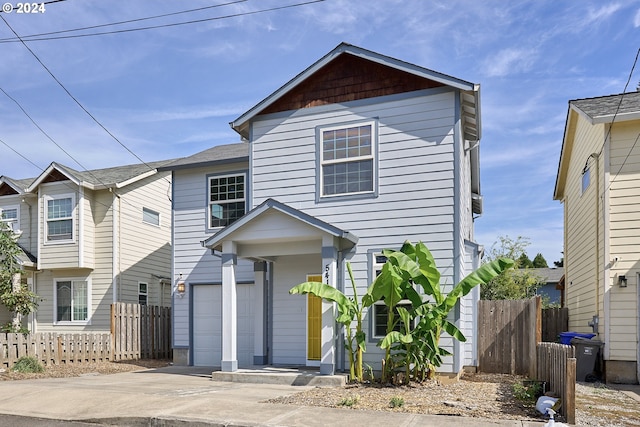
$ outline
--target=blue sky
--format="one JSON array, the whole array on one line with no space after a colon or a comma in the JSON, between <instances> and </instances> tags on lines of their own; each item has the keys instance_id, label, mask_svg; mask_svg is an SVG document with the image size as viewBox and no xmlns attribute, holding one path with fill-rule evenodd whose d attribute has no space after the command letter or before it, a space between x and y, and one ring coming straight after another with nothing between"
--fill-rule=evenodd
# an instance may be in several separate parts
<instances>
[{"instance_id":1,"label":"blue sky","mask_svg":"<svg viewBox=\"0 0 640 427\"><path fill-rule=\"evenodd\" d=\"M0 14L20 37L119 22L199 8L207 9L155 19L46 36L50 39L25 43L78 101L125 146L145 162L187 156L215 145L239 142L229 123L341 43L346 42L481 85L483 137L481 143L481 183L485 212L476 222L476 240L488 248L501 236L530 238L529 257L541 252L550 264L562 256L562 204L552 199L568 100L624 92L639 46L640 0L539 0L531 1L327 0L301 5L306 0L186 1L150 0L107 1L101 0L67 0L45 5L44 14ZM9 42L16 35L0 20L0 88L13 98L64 151L42 134L14 102L0 91L0 174L14 178L35 177L54 160L79 170L138 163L138 159L91 119L58 84L22 43ZM162 25L195 20L203 22L96 36L52 39L58 37ZM627 90L634 90L640 79L636 70Z\"/></svg>"}]
</instances>

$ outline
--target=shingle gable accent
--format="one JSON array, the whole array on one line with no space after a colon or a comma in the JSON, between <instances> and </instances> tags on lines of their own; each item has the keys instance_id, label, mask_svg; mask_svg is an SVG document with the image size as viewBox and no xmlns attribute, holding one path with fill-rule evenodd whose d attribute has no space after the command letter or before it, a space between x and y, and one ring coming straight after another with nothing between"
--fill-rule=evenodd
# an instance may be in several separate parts
<instances>
[{"instance_id":1,"label":"shingle gable accent","mask_svg":"<svg viewBox=\"0 0 640 427\"><path fill-rule=\"evenodd\" d=\"M330 104L341 103L376 97L420 90L444 86L444 84L412 74L350 54L344 54L337 57L270 106L260 113L265 114L312 107Z\"/></svg>"}]
</instances>

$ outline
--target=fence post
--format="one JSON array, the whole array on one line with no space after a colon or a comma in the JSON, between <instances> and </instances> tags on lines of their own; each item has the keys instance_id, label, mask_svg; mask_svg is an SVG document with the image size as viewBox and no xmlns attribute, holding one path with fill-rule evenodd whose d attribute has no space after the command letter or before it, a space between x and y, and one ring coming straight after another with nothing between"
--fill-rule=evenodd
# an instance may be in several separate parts
<instances>
[{"instance_id":1,"label":"fence post","mask_svg":"<svg viewBox=\"0 0 640 427\"><path fill-rule=\"evenodd\" d=\"M576 378L576 357L567 358L566 373L565 396L565 400L564 402L567 422L570 424L575 424L576 400L575 390Z\"/></svg>"}]
</instances>

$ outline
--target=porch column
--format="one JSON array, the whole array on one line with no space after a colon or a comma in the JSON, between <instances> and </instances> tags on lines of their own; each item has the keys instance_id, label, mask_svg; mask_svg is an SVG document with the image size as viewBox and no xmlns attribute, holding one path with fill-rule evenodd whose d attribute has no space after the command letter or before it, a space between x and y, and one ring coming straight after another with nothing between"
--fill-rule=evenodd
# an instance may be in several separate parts
<instances>
[{"instance_id":1,"label":"porch column","mask_svg":"<svg viewBox=\"0 0 640 427\"><path fill-rule=\"evenodd\" d=\"M254 294L254 308L253 312L254 318L254 352L253 365L267 365L267 358L265 340L266 335L264 313L265 300L264 296L265 294L266 262L254 262L254 281L255 285Z\"/></svg>"},{"instance_id":2,"label":"porch column","mask_svg":"<svg viewBox=\"0 0 640 427\"><path fill-rule=\"evenodd\" d=\"M233 372L238 369L237 354L237 299L236 278L237 252L235 242L223 242L222 265L222 353L221 370L224 372Z\"/></svg>"},{"instance_id":3,"label":"porch column","mask_svg":"<svg viewBox=\"0 0 640 427\"><path fill-rule=\"evenodd\" d=\"M322 306L321 357L320 370L320 374L325 375L333 375L335 372L335 340L336 336L335 319L335 310L334 303L330 303L323 299ZM330 239L323 239L322 255L323 267L323 281L330 286L336 288L337 282L337 250L333 244L332 237L330 242L324 241Z\"/></svg>"}]
</instances>

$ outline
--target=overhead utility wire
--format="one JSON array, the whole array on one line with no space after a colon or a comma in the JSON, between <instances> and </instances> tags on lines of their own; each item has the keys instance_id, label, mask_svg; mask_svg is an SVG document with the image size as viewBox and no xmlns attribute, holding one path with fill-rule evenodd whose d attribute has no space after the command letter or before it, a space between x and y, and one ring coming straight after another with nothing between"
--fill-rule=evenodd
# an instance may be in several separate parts
<instances>
[{"instance_id":1,"label":"overhead utility wire","mask_svg":"<svg viewBox=\"0 0 640 427\"><path fill-rule=\"evenodd\" d=\"M199 11L208 9L221 7L241 3L249 0L237 0L226 3L186 10L158 15L110 23L96 25L72 29L44 33L25 35L22 36L23 40L35 37L40 37L50 35L94 29L104 27L124 24L154 19ZM1 38L0 42L8 41L17 42L17 38ZM65 0L54 0L57 1L67 1Z\"/></svg>"},{"instance_id":2,"label":"overhead utility wire","mask_svg":"<svg viewBox=\"0 0 640 427\"><path fill-rule=\"evenodd\" d=\"M227 15L180 22L143 27L84 34L71 35L63 36L47 37L19 38L16 33L16 38L0 40L0 43L9 43L30 41L42 41L77 38L95 36L124 33L171 27L212 21L252 15L280 10L317 3L327 1L325 0L311 0L311 1L259 10Z\"/></svg>"},{"instance_id":3,"label":"overhead utility wire","mask_svg":"<svg viewBox=\"0 0 640 427\"><path fill-rule=\"evenodd\" d=\"M25 47L34 57L56 82L68 95L85 113L109 135L132 155L142 163L146 165L150 170L154 169L144 161L123 143L112 133L92 114L84 106L64 85L51 71L20 37L16 32L1 14L0 19L2 19L10 30L19 38L21 42Z\"/></svg>"},{"instance_id":4,"label":"overhead utility wire","mask_svg":"<svg viewBox=\"0 0 640 427\"><path fill-rule=\"evenodd\" d=\"M617 109L610 126L607 131L607 135L605 137L605 142L609 137L612 128L615 121L616 116L621 106L621 104L630 82L640 55L640 47L636 53L633 65L630 72L621 97ZM637 144L640 137L640 132L634 142L631 148L627 154L615 176L611 179L605 191L610 189L613 183L621 172L623 168Z\"/></svg>"}]
</instances>

